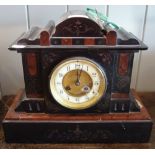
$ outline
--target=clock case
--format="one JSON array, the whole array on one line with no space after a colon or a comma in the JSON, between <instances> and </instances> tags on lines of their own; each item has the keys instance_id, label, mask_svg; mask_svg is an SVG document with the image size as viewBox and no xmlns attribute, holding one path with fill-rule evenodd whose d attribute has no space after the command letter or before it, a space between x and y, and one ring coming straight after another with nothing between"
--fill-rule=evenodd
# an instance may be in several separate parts
<instances>
[{"instance_id":1,"label":"clock case","mask_svg":"<svg viewBox=\"0 0 155 155\"><path fill-rule=\"evenodd\" d=\"M54 22L50 21L44 29L36 27L25 33L9 48L16 51L22 54L24 76L25 82L25 90L27 99L36 98L43 98L46 104L45 108L47 112L56 113L76 113L88 112L92 113L105 112L119 112L140 111L139 107L132 97L130 93L130 84L131 78L134 53L140 49L143 50L148 48L132 34L127 32L122 28L117 30L113 29L108 25L101 24L87 13L72 12L72 13L69 12L62 17L55 27ZM70 110L63 107L58 104L53 98L50 92L49 85L49 76L56 65L62 61L68 58L72 58L73 57L85 57L90 59L94 61L100 65L105 72L107 79L107 89L105 94L99 102L95 106L85 110ZM21 106L17 108L17 111L24 111L25 101ZM16 47L24 46L24 48L15 48L15 45L19 45ZM80 16L78 17L74 17L75 14Z\"/></svg>"},{"instance_id":2,"label":"clock case","mask_svg":"<svg viewBox=\"0 0 155 155\"><path fill-rule=\"evenodd\" d=\"M72 11L65 13L56 25L53 21L50 21L44 28L34 27L20 36L9 48L11 50L15 50L22 55L23 68L25 84L25 92L20 99L14 108L14 112L19 115L26 112L27 116L23 121L19 121L23 123L29 116L33 118L29 120L31 123L36 114L41 114L39 121L42 120L41 116L49 115L54 116L56 115L61 117L72 116L78 117L78 116L82 115L91 117L100 114L108 114L109 116L116 115L130 115L131 113L136 115L141 113L141 106L136 98L130 90L130 86L134 54L140 50L146 50L147 46L133 35L122 28L123 27L114 28L107 23L103 23L98 19L96 19L87 12ZM107 81L107 89L105 94L95 106L84 110L74 110L68 109L62 106L55 101L50 92L49 85L49 76L56 65L64 60L73 57L86 57L98 63L106 73ZM7 142L18 141L17 134L13 139L10 133L10 127L17 118L11 122L9 117L13 115L7 114L3 122L6 139ZM149 139L152 123L149 113L147 116L147 121L145 117L143 121L139 121L143 123L147 122L146 129L142 132L146 134L144 139L139 136L138 141L146 141ZM72 139L65 142L78 142L78 140ZM117 124L118 122L111 117L109 121L113 121ZM25 131L19 127L13 131L15 132L19 130ZM30 136L34 138L29 138L29 142L35 140L34 136ZM46 142L47 138L46 138L40 142ZM20 142L24 141L20 136ZM97 138L99 142L104 140ZM121 132L118 128L118 134ZM52 121L50 117L48 121ZM73 118L73 122L77 123ZM88 123L87 121L82 123ZM80 141L80 135L79 137L79 143ZM59 124L60 119L57 123ZM128 141L129 138L125 139ZM109 140L113 142L114 140ZM145 132L147 130L147 134Z\"/></svg>"}]
</instances>

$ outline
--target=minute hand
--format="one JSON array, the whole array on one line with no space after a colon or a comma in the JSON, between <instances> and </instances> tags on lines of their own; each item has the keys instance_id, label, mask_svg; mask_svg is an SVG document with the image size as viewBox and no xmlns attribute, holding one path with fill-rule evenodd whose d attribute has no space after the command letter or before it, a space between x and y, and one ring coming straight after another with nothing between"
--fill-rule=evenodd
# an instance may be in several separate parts
<instances>
[{"instance_id":1,"label":"minute hand","mask_svg":"<svg viewBox=\"0 0 155 155\"><path fill-rule=\"evenodd\" d=\"M78 81L80 81L81 74L83 70L82 71L83 67L83 65L78 75Z\"/></svg>"}]
</instances>

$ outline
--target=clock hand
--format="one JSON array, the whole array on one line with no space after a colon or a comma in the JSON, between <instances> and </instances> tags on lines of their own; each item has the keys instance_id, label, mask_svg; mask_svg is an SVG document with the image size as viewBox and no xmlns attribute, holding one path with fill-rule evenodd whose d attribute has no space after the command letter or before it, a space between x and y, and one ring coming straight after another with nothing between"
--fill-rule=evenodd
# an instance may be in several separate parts
<instances>
[{"instance_id":1,"label":"clock hand","mask_svg":"<svg viewBox=\"0 0 155 155\"><path fill-rule=\"evenodd\" d=\"M80 70L80 73L78 69L77 70L77 79L75 84L78 86L80 85L80 77L82 72L83 66L82 67Z\"/></svg>"},{"instance_id":2,"label":"clock hand","mask_svg":"<svg viewBox=\"0 0 155 155\"><path fill-rule=\"evenodd\" d=\"M83 70L82 71L83 67L83 65L80 71L79 76L78 78L80 82L80 80L81 74Z\"/></svg>"},{"instance_id":3,"label":"clock hand","mask_svg":"<svg viewBox=\"0 0 155 155\"><path fill-rule=\"evenodd\" d=\"M79 82L78 75L78 68L76 74L77 75L77 79L76 82Z\"/></svg>"}]
</instances>

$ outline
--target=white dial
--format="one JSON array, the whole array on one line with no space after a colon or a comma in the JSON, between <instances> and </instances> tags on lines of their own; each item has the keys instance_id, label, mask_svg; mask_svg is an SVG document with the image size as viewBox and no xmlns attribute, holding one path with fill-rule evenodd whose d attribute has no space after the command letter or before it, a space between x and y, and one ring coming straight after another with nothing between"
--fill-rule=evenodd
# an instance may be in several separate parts
<instances>
[{"instance_id":1,"label":"white dial","mask_svg":"<svg viewBox=\"0 0 155 155\"><path fill-rule=\"evenodd\" d=\"M74 58L65 60L56 66L50 77L50 89L53 96L57 102L64 106L68 108L75 109L84 109L89 107L93 105L104 95L106 88L106 80L105 73L101 70L100 66L91 60L86 58L76 57Z\"/></svg>"}]
</instances>

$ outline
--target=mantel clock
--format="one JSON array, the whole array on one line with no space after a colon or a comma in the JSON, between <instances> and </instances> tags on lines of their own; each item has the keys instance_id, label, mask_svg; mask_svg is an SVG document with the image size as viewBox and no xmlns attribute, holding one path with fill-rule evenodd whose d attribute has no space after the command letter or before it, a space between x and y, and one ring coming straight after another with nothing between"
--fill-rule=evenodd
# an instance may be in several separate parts
<instances>
[{"instance_id":1,"label":"mantel clock","mask_svg":"<svg viewBox=\"0 0 155 155\"><path fill-rule=\"evenodd\" d=\"M25 89L19 91L7 113L3 121L3 125L6 142L33 142L44 143L48 142L55 143L70 143L123 142L145 142L149 140L152 127L152 121L146 109L137 95L134 90L130 90L130 86L133 62L134 54L140 50L146 50L147 46L133 35L122 28L113 23L104 22L98 17L93 16L90 12L70 11L63 15L58 24L51 21L43 28L35 27L24 33L8 48L11 50L15 50L22 55L23 68L25 84Z\"/></svg>"}]
</instances>

